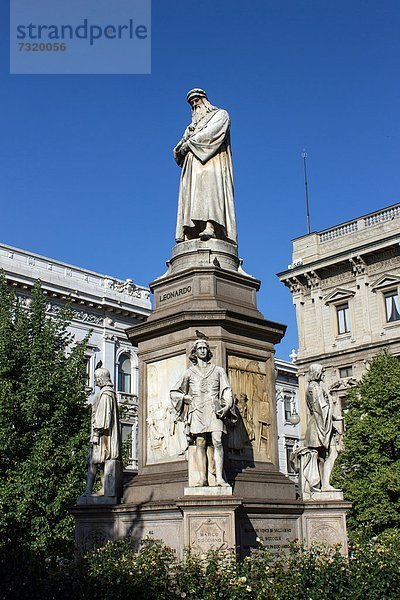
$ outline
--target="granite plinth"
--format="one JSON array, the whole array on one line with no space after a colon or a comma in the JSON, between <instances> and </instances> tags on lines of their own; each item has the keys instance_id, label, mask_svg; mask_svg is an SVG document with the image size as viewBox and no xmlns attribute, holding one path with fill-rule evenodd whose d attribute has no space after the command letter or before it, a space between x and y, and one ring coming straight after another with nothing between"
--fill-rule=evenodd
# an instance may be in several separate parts
<instances>
[{"instance_id":1,"label":"granite plinth","mask_svg":"<svg viewBox=\"0 0 400 600\"><path fill-rule=\"evenodd\" d=\"M172 250L171 258L168 262L169 271L167 272L170 274L192 267L207 266L214 266L236 272L240 269L241 261L238 256L238 249L236 245L219 239L211 239L204 241L197 239L178 243Z\"/></svg>"},{"instance_id":2,"label":"granite plinth","mask_svg":"<svg viewBox=\"0 0 400 600\"><path fill-rule=\"evenodd\" d=\"M232 496L232 486L194 486L190 487L184 487L184 496L205 496L209 497L220 496Z\"/></svg>"},{"instance_id":3,"label":"granite plinth","mask_svg":"<svg viewBox=\"0 0 400 600\"><path fill-rule=\"evenodd\" d=\"M334 500L343 501L343 494L342 490L336 489L338 490L324 490L307 493L308 492L303 492L303 500L307 501L309 500L313 501L317 501Z\"/></svg>"},{"instance_id":4,"label":"granite plinth","mask_svg":"<svg viewBox=\"0 0 400 600\"><path fill-rule=\"evenodd\" d=\"M99 495L98 496L94 494L95 495L83 495L78 498L77 503L79 505L89 505L94 506L103 505L114 505L118 504L118 497L107 496Z\"/></svg>"},{"instance_id":5,"label":"granite plinth","mask_svg":"<svg viewBox=\"0 0 400 600\"><path fill-rule=\"evenodd\" d=\"M259 499L246 500L238 498L217 496L213 497L181 497L173 502L154 502L113 506L78 505L72 510L76 523L76 542L78 550L82 552L107 541L127 537L140 550L141 541L147 536L162 540L176 551L178 558L182 558L185 546L202 553L211 548L235 548L239 557L247 556L253 548L257 548L261 544L272 552L284 552L289 550L291 542L302 541L307 545L316 542L338 545L343 553L347 554L346 521L346 512L351 506L349 502L329 501L318 503L296 501L276 502Z\"/></svg>"},{"instance_id":6,"label":"granite plinth","mask_svg":"<svg viewBox=\"0 0 400 600\"><path fill-rule=\"evenodd\" d=\"M339 500L320 499L312 501L309 500L304 502L304 510L302 516L302 539L309 545L314 542L323 543L330 545L339 545L342 552L347 555L347 540L346 513L351 507L351 503Z\"/></svg>"}]
</instances>

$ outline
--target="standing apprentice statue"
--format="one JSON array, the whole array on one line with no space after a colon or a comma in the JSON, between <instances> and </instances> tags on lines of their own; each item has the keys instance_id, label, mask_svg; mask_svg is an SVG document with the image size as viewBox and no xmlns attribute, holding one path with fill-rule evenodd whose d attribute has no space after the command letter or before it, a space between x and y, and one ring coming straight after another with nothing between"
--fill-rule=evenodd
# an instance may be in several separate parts
<instances>
[{"instance_id":1,"label":"standing apprentice statue","mask_svg":"<svg viewBox=\"0 0 400 600\"><path fill-rule=\"evenodd\" d=\"M334 491L339 491L330 484L330 480L334 464L341 449L342 427L343 418L334 414L332 398L324 384L324 370L322 365L318 363L310 364L308 377L309 381L306 391L306 402L309 414L304 444L294 450L292 459L295 470L301 472L303 490L307 493Z\"/></svg>"},{"instance_id":2,"label":"standing apprentice statue","mask_svg":"<svg viewBox=\"0 0 400 600\"><path fill-rule=\"evenodd\" d=\"M101 483L101 488L96 496L119 497L122 472L120 432L117 399L108 369L103 368L101 361L96 366L94 376L96 385L101 389L95 399L92 408L92 416L88 472L86 493L87 497L92 494L92 490L97 471L99 471Z\"/></svg>"},{"instance_id":3,"label":"standing apprentice statue","mask_svg":"<svg viewBox=\"0 0 400 600\"><path fill-rule=\"evenodd\" d=\"M172 404L180 418L185 420L187 425L187 433L196 446L196 469L199 475L198 486L208 486L207 445L212 445L214 450L215 474L215 486L230 487L224 477L223 464L224 460L223 435L227 433L225 421L230 417L235 418L233 395L227 375L224 369L211 363L212 353L206 340L201 338L194 343L188 359L194 364L185 371L175 387L170 393Z\"/></svg>"},{"instance_id":4,"label":"standing apprentice statue","mask_svg":"<svg viewBox=\"0 0 400 600\"><path fill-rule=\"evenodd\" d=\"M226 111L211 105L204 90L196 88L188 92L187 100L192 108L192 122L186 129L182 138L174 149L174 156L177 163L182 169L180 183L176 235L177 242L198 238L205 240L216 238L237 244L237 238L233 188L233 173L230 142L230 118Z\"/></svg>"}]
</instances>

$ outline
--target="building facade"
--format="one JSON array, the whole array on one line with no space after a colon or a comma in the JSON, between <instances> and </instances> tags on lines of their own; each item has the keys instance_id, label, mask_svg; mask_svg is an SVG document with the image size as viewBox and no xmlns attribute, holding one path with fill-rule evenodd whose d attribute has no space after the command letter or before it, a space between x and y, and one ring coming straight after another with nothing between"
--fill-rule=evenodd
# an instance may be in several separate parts
<instances>
[{"instance_id":1,"label":"building facade","mask_svg":"<svg viewBox=\"0 0 400 600\"><path fill-rule=\"evenodd\" d=\"M135 469L137 465L137 449L138 365L137 349L130 343L125 333L126 328L147 319L151 311L150 292L148 288L134 284L131 279L121 280L73 266L19 249L0 244L0 268L5 274L8 284L14 287L18 296L24 304L29 305L32 288L36 280L40 279L43 291L47 299L46 309L49 315L56 314L66 302L70 302L73 316L69 329L77 341L83 340L90 331L90 336L86 353L87 377L87 389L89 401L93 400L95 392L94 371L96 364L101 360L105 368L109 369L116 388L120 409L122 439L125 443L128 464L128 468Z\"/></svg>"},{"instance_id":2,"label":"building facade","mask_svg":"<svg viewBox=\"0 0 400 600\"><path fill-rule=\"evenodd\" d=\"M279 469L281 472L287 475L292 479L297 480L297 476L294 472L290 459L290 455L296 445L300 440L300 435L299 420L300 422L299 409L297 368L294 363L275 358L276 385L277 421L278 443Z\"/></svg>"},{"instance_id":3,"label":"building facade","mask_svg":"<svg viewBox=\"0 0 400 600\"><path fill-rule=\"evenodd\" d=\"M298 367L300 396L303 400L307 382L305 376L310 365L315 362L323 363L325 370L325 381L333 396L337 413L345 411L347 389L355 384L367 367L369 360L386 347L395 355L400 355L400 318L399 297L400 275L400 204L396 204L322 231L303 236L293 241L293 259L287 270L278 274L281 281L290 289L295 307L299 341L298 357L296 363ZM302 431L304 431L306 410L302 410Z\"/></svg>"}]
</instances>

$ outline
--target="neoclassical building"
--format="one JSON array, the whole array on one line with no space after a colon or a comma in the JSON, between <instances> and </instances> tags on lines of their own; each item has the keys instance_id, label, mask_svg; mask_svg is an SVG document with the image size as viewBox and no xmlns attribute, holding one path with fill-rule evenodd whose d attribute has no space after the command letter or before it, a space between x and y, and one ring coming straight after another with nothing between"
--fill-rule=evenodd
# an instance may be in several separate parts
<instances>
[{"instance_id":1,"label":"neoclassical building","mask_svg":"<svg viewBox=\"0 0 400 600\"><path fill-rule=\"evenodd\" d=\"M399 296L400 274L400 204L396 204L335 226L326 230L309 234L293 240L293 255L292 262L285 271L278 274L279 278L290 290L296 310L299 346L296 364L299 370L300 397L304 399L305 375L311 363L320 361L325 367L327 384L334 396L338 411L345 409L346 391L361 377L370 359L385 347L396 355L400 355L400 317ZM306 418L303 410L302 421Z\"/></svg>"},{"instance_id":2,"label":"neoclassical building","mask_svg":"<svg viewBox=\"0 0 400 600\"><path fill-rule=\"evenodd\" d=\"M22 302L29 304L31 291L36 280L40 279L43 291L47 298L47 312L54 315L66 301L70 298L73 317L70 330L77 340L81 340L91 331L86 353L87 375L87 384L89 400L93 399L94 389L94 369L99 359L110 372L116 387L120 408L122 438L128 444L129 468L137 468L137 416L138 394L138 366L137 349L130 344L125 333L126 328L147 319L151 311L150 292L148 288L137 285L130 279L124 281L64 263L19 249L0 244L0 268L4 271L8 284L14 287Z\"/></svg>"}]
</instances>

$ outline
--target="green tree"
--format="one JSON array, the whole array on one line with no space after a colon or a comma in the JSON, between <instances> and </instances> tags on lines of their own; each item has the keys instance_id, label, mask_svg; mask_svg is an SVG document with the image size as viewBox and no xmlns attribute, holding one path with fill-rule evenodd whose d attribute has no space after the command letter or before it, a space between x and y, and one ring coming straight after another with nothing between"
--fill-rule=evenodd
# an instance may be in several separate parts
<instances>
[{"instance_id":1,"label":"green tree","mask_svg":"<svg viewBox=\"0 0 400 600\"><path fill-rule=\"evenodd\" d=\"M87 444L90 420L85 391L85 370L84 353L87 340L76 344L67 329L70 317L68 306L51 319L46 314L46 301L39 282L34 287L30 307L22 306L2 275L0 281L0 549L4 568L4 557L16 550L37 556L70 556L74 544L73 517L67 513L84 487L87 458Z\"/></svg>"},{"instance_id":2,"label":"green tree","mask_svg":"<svg viewBox=\"0 0 400 600\"><path fill-rule=\"evenodd\" d=\"M344 491L345 498L354 504L348 519L349 527L358 534L376 535L392 528L399 528L400 518L400 362L386 350L372 360L368 369L358 384L348 395L348 410L346 417L345 449L339 458L335 470L335 483L340 485Z\"/></svg>"}]
</instances>

